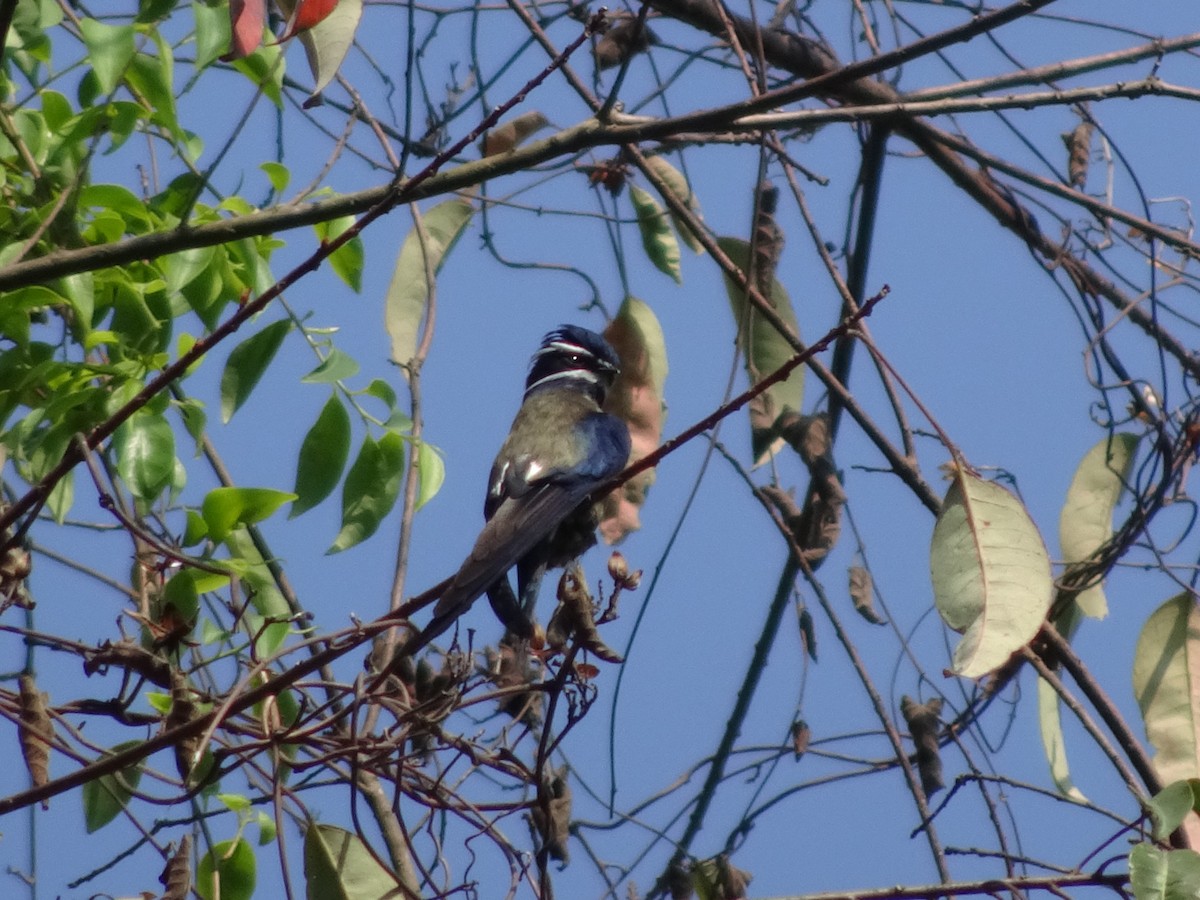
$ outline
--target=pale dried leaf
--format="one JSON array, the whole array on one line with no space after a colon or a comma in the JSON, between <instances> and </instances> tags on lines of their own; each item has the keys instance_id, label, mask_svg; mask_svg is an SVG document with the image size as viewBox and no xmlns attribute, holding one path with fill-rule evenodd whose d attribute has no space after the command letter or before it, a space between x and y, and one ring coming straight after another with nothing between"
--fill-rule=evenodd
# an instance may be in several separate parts
<instances>
[{"instance_id":1,"label":"pale dried leaf","mask_svg":"<svg viewBox=\"0 0 1200 900\"><path fill-rule=\"evenodd\" d=\"M480 142L479 147L482 157L490 157L513 150L534 134L549 125L549 121L543 113L537 110L532 110L521 114L499 126L488 131Z\"/></svg>"},{"instance_id":2,"label":"pale dried leaf","mask_svg":"<svg viewBox=\"0 0 1200 900\"><path fill-rule=\"evenodd\" d=\"M631 465L659 447L665 418L664 389L668 366L664 335L656 316L648 305L634 297L627 297L617 315L603 332L621 360L621 371L606 398L605 410L626 422L631 437ZM610 545L640 527L639 512L655 476L653 468L631 479L602 501L599 530L602 538Z\"/></svg>"},{"instance_id":3,"label":"pale dried leaf","mask_svg":"<svg viewBox=\"0 0 1200 900\"><path fill-rule=\"evenodd\" d=\"M1049 558L1037 529L1020 501L997 483L987 482L959 467L943 502L931 543L931 569L935 603L946 625L964 634L953 655L952 671L960 676L978 678L996 669L1037 634L1050 608L1054 592Z\"/></svg>"}]
</instances>

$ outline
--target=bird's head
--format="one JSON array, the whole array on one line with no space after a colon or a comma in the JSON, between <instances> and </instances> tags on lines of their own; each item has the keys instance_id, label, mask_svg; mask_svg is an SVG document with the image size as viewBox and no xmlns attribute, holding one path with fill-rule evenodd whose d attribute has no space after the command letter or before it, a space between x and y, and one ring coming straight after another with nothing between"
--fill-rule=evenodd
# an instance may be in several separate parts
<instances>
[{"instance_id":1,"label":"bird's head","mask_svg":"<svg viewBox=\"0 0 1200 900\"><path fill-rule=\"evenodd\" d=\"M590 393L600 406L619 371L619 359L611 346L601 335L578 326L562 325L545 336L539 348L532 357L524 396L546 388L578 390Z\"/></svg>"}]
</instances>

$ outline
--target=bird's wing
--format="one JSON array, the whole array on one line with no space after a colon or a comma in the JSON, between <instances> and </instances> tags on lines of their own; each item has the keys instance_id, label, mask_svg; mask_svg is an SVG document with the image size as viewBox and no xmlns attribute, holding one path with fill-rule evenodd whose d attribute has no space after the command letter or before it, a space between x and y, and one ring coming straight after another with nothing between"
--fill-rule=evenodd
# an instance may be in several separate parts
<instances>
[{"instance_id":1,"label":"bird's wing","mask_svg":"<svg viewBox=\"0 0 1200 900\"><path fill-rule=\"evenodd\" d=\"M480 534L471 552L434 609L434 620L460 613L527 553L548 535L580 502L594 485L590 480L582 482L545 481L518 498L507 498L500 503Z\"/></svg>"},{"instance_id":2,"label":"bird's wing","mask_svg":"<svg viewBox=\"0 0 1200 900\"><path fill-rule=\"evenodd\" d=\"M577 437L583 452L578 463L569 467L544 468L535 461L517 460L498 463L493 471L488 503L489 518L471 552L434 609L434 617L423 633L427 641L445 629L497 580L552 532L592 490L620 471L629 460L630 440L627 426L622 420L604 413L594 413L577 425Z\"/></svg>"}]
</instances>

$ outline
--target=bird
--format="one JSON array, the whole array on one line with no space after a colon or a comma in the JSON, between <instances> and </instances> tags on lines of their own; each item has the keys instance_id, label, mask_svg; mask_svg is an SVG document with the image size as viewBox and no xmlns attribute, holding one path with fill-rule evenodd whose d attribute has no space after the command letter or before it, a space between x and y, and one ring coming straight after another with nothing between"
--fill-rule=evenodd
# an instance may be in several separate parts
<instances>
[{"instance_id":1,"label":"bird","mask_svg":"<svg viewBox=\"0 0 1200 900\"><path fill-rule=\"evenodd\" d=\"M487 593L494 612L511 634L528 639L535 634L534 608L545 571L571 563L596 542L597 515L590 494L626 467L630 454L630 434L624 420L603 411L604 401L619 372L620 360L603 336L580 326L565 324L547 333L530 361L522 403L491 468L484 505L485 524L469 554L440 597L429 623L407 641L402 653L411 654L449 628L482 594ZM507 572L517 568L517 593L513 591Z\"/></svg>"}]
</instances>

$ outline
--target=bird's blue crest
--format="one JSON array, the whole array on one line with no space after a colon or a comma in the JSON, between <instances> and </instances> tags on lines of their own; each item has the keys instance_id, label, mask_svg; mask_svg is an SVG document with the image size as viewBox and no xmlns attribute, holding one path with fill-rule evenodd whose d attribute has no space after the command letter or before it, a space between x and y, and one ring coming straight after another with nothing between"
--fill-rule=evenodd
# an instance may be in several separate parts
<instances>
[{"instance_id":1,"label":"bird's blue crest","mask_svg":"<svg viewBox=\"0 0 1200 900\"><path fill-rule=\"evenodd\" d=\"M595 332L577 325L564 324L546 334L542 341L539 353L561 344L572 345L585 351L615 369L619 369L619 359L613 348L603 336Z\"/></svg>"}]
</instances>

